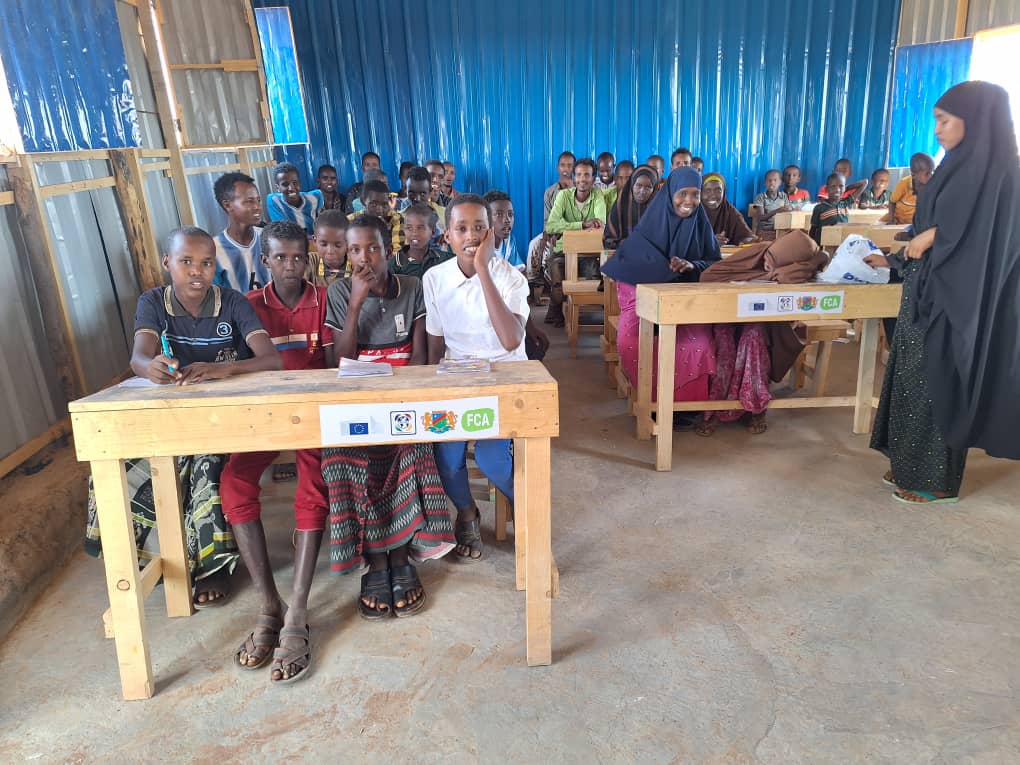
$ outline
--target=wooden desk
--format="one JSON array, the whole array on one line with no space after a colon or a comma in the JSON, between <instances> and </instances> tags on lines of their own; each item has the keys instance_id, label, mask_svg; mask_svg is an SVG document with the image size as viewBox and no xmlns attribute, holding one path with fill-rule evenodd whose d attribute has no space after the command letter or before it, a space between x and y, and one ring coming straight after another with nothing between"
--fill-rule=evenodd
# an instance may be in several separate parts
<instances>
[{"instance_id":1,"label":"wooden desk","mask_svg":"<svg viewBox=\"0 0 1020 765\"><path fill-rule=\"evenodd\" d=\"M848 213L848 219L851 224L863 223L864 224L879 225L882 218L888 215L888 207L878 209L858 209L860 208L851 209Z\"/></svg>"},{"instance_id":2,"label":"wooden desk","mask_svg":"<svg viewBox=\"0 0 1020 765\"><path fill-rule=\"evenodd\" d=\"M905 246L906 242L895 240L895 236L907 228L905 224L882 225L856 224L850 223L825 227L821 228L821 246L826 247L838 247L850 234L858 234L871 240L882 249L897 251Z\"/></svg>"},{"instance_id":3,"label":"wooden desk","mask_svg":"<svg viewBox=\"0 0 1020 765\"><path fill-rule=\"evenodd\" d=\"M604 251L603 238L605 231L601 229L577 230L568 230L563 233L562 238L564 260L564 281L578 281L578 265L580 257L587 257L603 259Z\"/></svg>"},{"instance_id":4,"label":"wooden desk","mask_svg":"<svg viewBox=\"0 0 1020 765\"><path fill-rule=\"evenodd\" d=\"M777 213L773 219L775 228L778 236L787 231L795 229L805 230L806 231L810 229L811 212L800 210Z\"/></svg>"},{"instance_id":5,"label":"wooden desk","mask_svg":"<svg viewBox=\"0 0 1020 765\"><path fill-rule=\"evenodd\" d=\"M676 325L789 321L820 319L863 320L856 395L782 398L771 401L770 408L834 407L854 406L854 433L869 432L876 377L879 319L897 315L900 307L901 285L832 285L816 283L785 285L750 283L718 284L674 284L638 284L636 311L640 319L637 398L635 406L638 439L647 439L656 435L656 470L671 470L672 454L672 412L677 411L702 411L743 408L739 401L673 402ZM738 316L739 296L753 293L792 297L795 306L800 295L841 292L844 296L839 309L821 313L796 310L788 314ZM652 401L652 366L655 325L659 328L658 341L657 390L669 392ZM657 418L652 420L653 405Z\"/></svg>"},{"instance_id":6,"label":"wooden desk","mask_svg":"<svg viewBox=\"0 0 1020 765\"><path fill-rule=\"evenodd\" d=\"M252 374L188 387L110 388L69 404L78 460L90 462L102 535L104 561L123 695L126 700L152 697L154 688L144 616L144 599L163 575L168 616L189 616L193 611L175 456L207 453L226 454L256 450L281 450L326 447L320 425L320 406L340 404L388 404L412 410L413 405L482 397L498 398L498 434L487 437L514 438L516 585L526 591L527 663L533 666L551 664L551 602L553 586L550 513L550 438L559 435L557 383L539 362L494 363L492 374L464 376L438 375L435 367L396 368L392 377L338 379L335 370L293 371ZM161 552L139 573L123 460L138 457L150 459ZM361 444L399 443L410 438L382 432ZM419 425L412 440L436 440ZM463 441L477 438L464 430Z\"/></svg>"}]
</instances>

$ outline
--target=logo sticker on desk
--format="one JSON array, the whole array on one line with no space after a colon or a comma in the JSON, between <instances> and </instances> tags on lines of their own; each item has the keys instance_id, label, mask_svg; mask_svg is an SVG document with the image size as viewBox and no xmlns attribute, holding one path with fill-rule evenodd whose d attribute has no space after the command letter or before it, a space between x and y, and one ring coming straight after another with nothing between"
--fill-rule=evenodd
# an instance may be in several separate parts
<instances>
[{"instance_id":1,"label":"logo sticker on desk","mask_svg":"<svg viewBox=\"0 0 1020 765\"><path fill-rule=\"evenodd\" d=\"M748 318L782 316L787 317L808 314L814 315L841 314L844 309L845 291L798 292L791 294L767 293L738 293L737 318Z\"/></svg>"},{"instance_id":2,"label":"logo sticker on desk","mask_svg":"<svg viewBox=\"0 0 1020 765\"><path fill-rule=\"evenodd\" d=\"M378 444L423 441L457 441L494 438L500 435L499 412L499 397L492 396L460 399L382 404L347 404L323 405L319 406L321 438L322 445Z\"/></svg>"}]
</instances>

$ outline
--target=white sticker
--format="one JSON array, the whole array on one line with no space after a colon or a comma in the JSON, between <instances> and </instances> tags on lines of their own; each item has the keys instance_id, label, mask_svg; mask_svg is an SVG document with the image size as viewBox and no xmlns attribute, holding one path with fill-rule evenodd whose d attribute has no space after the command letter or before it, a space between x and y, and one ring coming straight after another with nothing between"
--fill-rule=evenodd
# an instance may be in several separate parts
<instances>
[{"instance_id":1,"label":"white sticker","mask_svg":"<svg viewBox=\"0 0 1020 765\"><path fill-rule=\"evenodd\" d=\"M320 426L323 446L337 445L434 441L459 441L496 438L499 434L499 398L495 396L408 403L378 404L341 404L320 406Z\"/></svg>"},{"instance_id":2,"label":"white sticker","mask_svg":"<svg viewBox=\"0 0 1020 765\"><path fill-rule=\"evenodd\" d=\"M818 315L839 314L843 312L845 303L845 291L799 292L784 295L778 292L758 293L738 293L737 318L747 318L773 316L787 316L794 320L801 315Z\"/></svg>"},{"instance_id":3,"label":"white sticker","mask_svg":"<svg viewBox=\"0 0 1020 765\"><path fill-rule=\"evenodd\" d=\"M405 320L404 315L399 313L394 316L396 334L401 335L406 334L405 325Z\"/></svg>"}]
</instances>

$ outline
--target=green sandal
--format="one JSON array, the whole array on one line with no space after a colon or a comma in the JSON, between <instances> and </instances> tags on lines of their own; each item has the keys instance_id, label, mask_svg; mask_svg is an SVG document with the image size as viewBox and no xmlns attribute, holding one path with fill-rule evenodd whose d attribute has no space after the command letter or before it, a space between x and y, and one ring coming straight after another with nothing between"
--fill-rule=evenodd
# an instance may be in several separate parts
<instances>
[{"instance_id":1,"label":"green sandal","mask_svg":"<svg viewBox=\"0 0 1020 765\"><path fill-rule=\"evenodd\" d=\"M930 492L905 490L901 488L894 492L892 496L894 500L907 504L919 505L936 504L953 504L959 501L959 496L940 497ZM920 499L911 499L904 495L912 495Z\"/></svg>"}]
</instances>

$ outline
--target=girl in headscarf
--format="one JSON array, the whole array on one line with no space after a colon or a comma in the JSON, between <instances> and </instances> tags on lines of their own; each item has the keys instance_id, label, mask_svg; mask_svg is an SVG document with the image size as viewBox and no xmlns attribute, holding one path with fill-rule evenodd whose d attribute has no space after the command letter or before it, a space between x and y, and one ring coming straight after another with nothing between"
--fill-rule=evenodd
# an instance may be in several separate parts
<instances>
[{"instance_id":1,"label":"girl in headscarf","mask_svg":"<svg viewBox=\"0 0 1020 765\"><path fill-rule=\"evenodd\" d=\"M906 503L957 502L969 446L982 448L992 456L1020 459L1020 330L1020 169L1007 92L996 84L974 81L953 86L935 104L936 135L947 155L919 196L914 221L915 236L900 256L868 256L871 265L892 265L904 275L902 305L893 338L871 445L888 456L892 467L883 480L897 487L893 498Z\"/></svg>"},{"instance_id":2,"label":"girl in headscarf","mask_svg":"<svg viewBox=\"0 0 1020 765\"><path fill-rule=\"evenodd\" d=\"M642 165L636 168L621 191L619 197L614 203L610 211L604 241L605 249L616 249L622 241L630 235L648 208L655 193L659 180L657 171L649 165Z\"/></svg>"},{"instance_id":3,"label":"girl in headscarf","mask_svg":"<svg viewBox=\"0 0 1020 765\"><path fill-rule=\"evenodd\" d=\"M726 198L725 181L721 174L713 172L704 177L702 192L702 201L719 245L738 245L756 241L754 236L740 212Z\"/></svg>"},{"instance_id":4,"label":"girl in headscarf","mask_svg":"<svg viewBox=\"0 0 1020 765\"><path fill-rule=\"evenodd\" d=\"M720 257L718 245L701 202L701 175L689 167L681 167L671 173L663 190L655 196L639 223L602 268L602 272L617 281L620 310L617 343L624 372L633 384L637 382L639 319L636 314L636 285L644 283L663 283L676 281L697 282L701 272ZM710 325L683 325L677 331L673 401L704 400L708 398L710 377L716 371ZM656 385L654 378L657 362L653 356L653 396Z\"/></svg>"}]
</instances>

